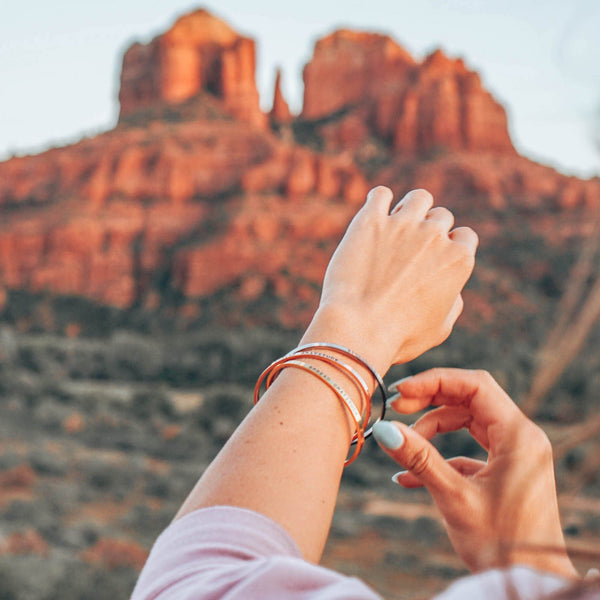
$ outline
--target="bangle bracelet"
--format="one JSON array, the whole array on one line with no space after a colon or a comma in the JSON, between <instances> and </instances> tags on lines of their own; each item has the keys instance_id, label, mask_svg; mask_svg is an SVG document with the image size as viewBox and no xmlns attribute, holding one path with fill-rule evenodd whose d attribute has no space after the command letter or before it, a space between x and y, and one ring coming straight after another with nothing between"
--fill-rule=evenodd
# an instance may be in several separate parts
<instances>
[{"instance_id":1,"label":"bangle bracelet","mask_svg":"<svg viewBox=\"0 0 600 600\"><path fill-rule=\"evenodd\" d=\"M370 419L371 411L371 398L369 394L368 385L358 371L351 366L331 355L316 351L300 351L289 355L293 358L308 358L322 361L332 366L346 375L351 381L361 397L363 404L363 411L360 422L364 431ZM357 443L357 434L355 434L351 444Z\"/></svg>"},{"instance_id":2,"label":"bangle bracelet","mask_svg":"<svg viewBox=\"0 0 600 600\"><path fill-rule=\"evenodd\" d=\"M338 344L317 342L318 343L310 343L302 345L289 352L286 356L291 356L298 352L303 352L308 350L321 349L328 349L336 351L347 357L352 358L362 365L368 371L369 371L377 383L382 402L382 406L380 416L374 421L373 425L379 421L384 419L385 415L387 396L385 385L382 379L374 368L369 365L365 360L353 351ZM364 437L367 438L372 434L373 426L372 426L364 432Z\"/></svg>"},{"instance_id":3,"label":"bangle bracelet","mask_svg":"<svg viewBox=\"0 0 600 600\"><path fill-rule=\"evenodd\" d=\"M254 396L254 404L258 402L261 385L266 376L270 376L266 383L268 388L268 381L273 381L275 375L280 371L288 367L302 370L311 374L317 377L331 389L349 411L352 419L353 424L356 429L356 446L354 452L350 458L346 459L344 465L347 466L355 460L361 451L364 444L364 430L360 425L361 416L352 400L344 390L331 378L319 369L307 363L286 356L271 364L260 376L255 387Z\"/></svg>"}]
</instances>

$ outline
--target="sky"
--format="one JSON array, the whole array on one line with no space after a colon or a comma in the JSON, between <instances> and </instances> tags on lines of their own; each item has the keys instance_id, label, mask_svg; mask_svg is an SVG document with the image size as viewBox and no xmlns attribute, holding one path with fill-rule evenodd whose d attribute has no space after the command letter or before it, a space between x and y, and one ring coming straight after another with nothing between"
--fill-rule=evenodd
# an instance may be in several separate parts
<instances>
[{"instance_id":1,"label":"sky","mask_svg":"<svg viewBox=\"0 0 600 600\"><path fill-rule=\"evenodd\" d=\"M597 0L368 0L304 0L295 3L278 0L221 0L202 4L169 0L106 0L97 3L78 0L21 0L3 5L0 22L0 161L16 154L34 153L112 128L118 115L118 82L123 51L134 41L146 42L169 27L178 16L202 5L230 23L236 30L257 40L257 79L263 108L270 109L275 67L283 67L283 89L293 109L300 110L302 99L302 67L310 58L315 40L340 27L388 33L419 60L439 46L452 57L463 57L469 67L481 73L484 84L507 109L511 136L519 152L567 173L586 177L600 174L600 148L594 146L592 130L600 121L600 4Z\"/></svg>"}]
</instances>

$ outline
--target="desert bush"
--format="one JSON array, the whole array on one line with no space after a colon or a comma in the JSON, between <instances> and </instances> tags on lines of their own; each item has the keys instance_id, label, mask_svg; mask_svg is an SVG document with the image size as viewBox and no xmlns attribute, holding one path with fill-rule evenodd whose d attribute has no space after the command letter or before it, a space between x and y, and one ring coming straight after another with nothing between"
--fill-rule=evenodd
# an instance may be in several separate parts
<instances>
[{"instance_id":1,"label":"desert bush","mask_svg":"<svg viewBox=\"0 0 600 600\"><path fill-rule=\"evenodd\" d=\"M40 475L53 476L61 477L67 473L69 466L68 457L57 453L33 447L28 454L28 461L36 473Z\"/></svg>"},{"instance_id":2,"label":"desert bush","mask_svg":"<svg viewBox=\"0 0 600 600\"><path fill-rule=\"evenodd\" d=\"M95 490L100 492L104 495L115 495L123 497L130 492L133 485L139 474L129 465L120 466L99 458L96 458L89 461L85 467L85 478L87 483Z\"/></svg>"},{"instance_id":3,"label":"desert bush","mask_svg":"<svg viewBox=\"0 0 600 600\"><path fill-rule=\"evenodd\" d=\"M90 379L107 380L111 377L109 360L107 355L106 344L95 343L97 344L84 344L78 345L77 350L68 354L66 361L66 369L69 377L76 379Z\"/></svg>"},{"instance_id":4,"label":"desert bush","mask_svg":"<svg viewBox=\"0 0 600 600\"><path fill-rule=\"evenodd\" d=\"M135 532L137 540L150 546L156 539L161 532L169 525L185 496L183 496L171 505L163 507L159 510L152 510L146 505L136 505L125 515L121 521L122 525L131 531Z\"/></svg>"},{"instance_id":5,"label":"desert bush","mask_svg":"<svg viewBox=\"0 0 600 600\"><path fill-rule=\"evenodd\" d=\"M221 444L228 438L250 409L252 405L251 395L247 389L236 385L226 384L219 384L207 389L205 393L205 399L197 412L197 423L199 427L206 431L217 444Z\"/></svg>"},{"instance_id":6,"label":"desert bush","mask_svg":"<svg viewBox=\"0 0 600 600\"><path fill-rule=\"evenodd\" d=\"M73 561L65 571L64 575L56 582L46 596L41 597L40 600L54 600L58 598L62 600L88 600L92 598L96 600L112 600L129 597L134 588L138 573L135 569L125 567L109 570L90 566Z\"/></svg>"},{"instance_id":7,"label":"desert bush","mask_svg":"<svg viewBox=\"0 0 600 600\"><path fill-rule=\"evenodd\" d=\"M23 459L13 451L9 450L4 452L0 456L0 471L6 471L14 467L23 463Z\"/></svg>"},{"instance_id":8,"label":"desert bush","mask_svg":"<svg viewBox=\"0 0 600 600\"><path fill-rule=\"evenodd\" d=\"M150 472L145 474L144 494L153 497L164 499L169 498L172 482L170 476L165 476Z\"/></svg>"},{"instance_id":9,"label":"desert bush","mask_svg":"<svg viewBox=\"0 0 600 600\"><path fill-rule=\"evenodd\" d=\"M135 393L132 399L130 410L131 414L136 418L146 420L155 417L171 418L175 416L175 412L172 404L168 396L163 390L157 389L149 389Z\"/></svg>"},{"instance_id":10,"label":"desert bush","mask_svg":"<svg viewBox=\"0 0 600 600\"><path fill-rule=\"evenodd\" d=\"M0 600L25 600L27 597L27 591L23 584L26 583L20 578L21 573L14 567L15 559L11 557L0 557Z\"/></svg>"},{"instance_id":11,"label":"desert bush","mask_svg":"<svg viewBox=\"0 0 600 600\"><path fill-rule=\"evenodd\" d=\"M163 359L163 349L159 343L148 337L133 334L126 332L119 332L110 341L107 358L109 369L109 375L111 379L133 380L144 381L158 379L162 371Z\"/></svg>"},{"instance_id":12,"label":"desert bush","mask_svg":"<svg viewBox=\"0 0 600 600\"><path fill-rule=\"evenodd\" d=\"M16 499L9 503L2 513L2 517L3 521L14 524L26 522L31 523L35 520L38 510L34 503L35 502Z\"/></svg>"},{"instance_id":13,"label":"desert bush","mask_svg":"<svg viewBox=\"0 0 600 600\"><path fill-rule=\"evenodd\" d=\"M193 460L195 465L201 465L207 456L212 458L215 454L214 449L216 446L213 439L208 435L199 435L196 421L192 414L184 424L183 422L181 434L172 439L164 440L160 435L159 431L154 432L152 440L145 440L144 450L148 455L175 463L186 461Z\"/></svg>"},{"instance_id":14,"label":"desert bush","mask_svg":"<svg viewBox=\"0 0 600 600\"><path fill-rule=\"evenodd\" d=\"M58 404L48 397L46 401L41 403L32 410L32 417L44 431L55 433L62 431L62 423L69 415L71 411L68 407Z\"/></svg>"}]
</instances>

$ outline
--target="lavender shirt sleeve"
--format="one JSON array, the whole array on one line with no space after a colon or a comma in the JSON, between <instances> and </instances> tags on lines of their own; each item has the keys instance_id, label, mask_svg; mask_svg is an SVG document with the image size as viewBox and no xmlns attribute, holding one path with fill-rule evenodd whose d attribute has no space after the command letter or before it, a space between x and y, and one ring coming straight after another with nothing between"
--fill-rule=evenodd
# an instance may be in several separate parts
<instances>
[{"instance_id":1,"label":"lavender shirt sleeve","mask_svg":"<svg viewBox=\"0 0 600 600\"><path fill-rule=\"evenodd\" d=\"M142 571L133 593L132 600L250 600L382 600L379 596L361 581L304 561L296 544L284 529L263 515L244 509L224 506L197 510L172 523L158 538Z\"/></svg>"},{"instance_id":2,"label":"lavender shirt sleeve","mask_svg":"<svg viewBox=\"0 0 600 600\"><path fill-rule=\"evenodd\" d=\"M143 569L133 593L132 600L308 600L382 600L379 596L361 581L304 561L295 542L283 528L263 515L245 509L221 506L197 510L174 522L158 538ZM536 600L567 586L567 580L523 567L514 567L507 570L493 570L460 579L433 600Z\"/></svg>"},{"instance_id":3,"label":"lavender shirt sleeve","mask_svg":"<svg viewBox=\"0 0 600 600\"><path fill-rule=\"evenodd\" d=\"M531 568L522 566L515 566L504 570L494 569L459 579L433 600L494 600L542 600L552 594L569 586L568 580L553 574L540 572Z\"/></svg>"}]
</instances>

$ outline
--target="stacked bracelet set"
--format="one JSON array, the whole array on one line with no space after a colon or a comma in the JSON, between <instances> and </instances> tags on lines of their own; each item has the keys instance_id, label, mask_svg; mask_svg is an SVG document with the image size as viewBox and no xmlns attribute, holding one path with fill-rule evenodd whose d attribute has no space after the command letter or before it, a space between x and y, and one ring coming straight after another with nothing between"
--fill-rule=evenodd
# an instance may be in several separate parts
<instances>
[{"instance_id":1,"label":"stacked bracelet set","mask_svg":"<svg viewBox=\"0 0 600 600\"><path fill-rule=\"evenodd\" d=\"M351 444L355 446L353 454L345 461L345 465L352 463L357 457L362 449L365 439L371 435L373 426L369 426L371 415L372 401L367 384L357 370L339 358L328 353L328 350L356 361L368 371L376 380L382 403L381 413L376 422L384 418L387 398L384 384L378 373L363 359L351 350L337 344L321 343L310 343L296 348L281 358L275 361L262 372L256 384L254 392L254 403L258 403L263 382L266 391L284 368L293 368L304 371L321 380L327 387L333 391L350 415L355 430ZM327 374L312 364L304 361L308 359L322 362L334 368L346 377L359 394L364 408L361 414L357 408L351 397L341 385Z\"/></svg>"}]
</instances>

